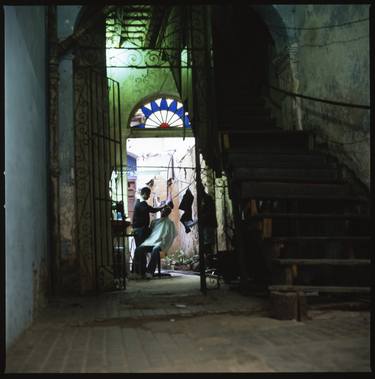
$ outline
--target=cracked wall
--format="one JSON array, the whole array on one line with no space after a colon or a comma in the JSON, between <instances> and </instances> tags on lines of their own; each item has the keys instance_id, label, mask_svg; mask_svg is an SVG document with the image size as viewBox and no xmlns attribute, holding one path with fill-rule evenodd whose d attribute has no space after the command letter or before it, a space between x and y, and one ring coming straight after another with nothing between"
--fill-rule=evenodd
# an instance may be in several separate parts
<instances>
[{"instance_id":1,"label":"cracked wall","mask_svg":"<svg viewBox=\"0 0 375 379\"><path fill-rule=\"evenodd\" d=\"M273 19L266 21L277 43L277 53L274 58L278 68L282 68L282 57L289 61L286 65L288 74L286 78L281 73L274 78L274 82L284 89L308 96L340 102L366 105L370 104L369 49L369 5L276 5L276 9L284 22L284 29L276 27ZM332 105L303 99L292 99L276 94L281 104L288 100L293 117L284 114L284 128L289 128L310 130L317 135L317 146L320 150L331 153L350 169L359 180L368 187L370 182L370 115L369 110ZM277 40L284 31L284 41Z\"/></svg>"}]
</instances>

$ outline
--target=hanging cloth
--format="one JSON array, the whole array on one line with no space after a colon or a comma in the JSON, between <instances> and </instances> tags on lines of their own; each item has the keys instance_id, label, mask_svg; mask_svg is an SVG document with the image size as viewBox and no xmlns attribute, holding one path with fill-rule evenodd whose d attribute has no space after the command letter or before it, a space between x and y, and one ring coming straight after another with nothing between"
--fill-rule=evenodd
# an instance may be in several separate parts
<instances>
[{"instance_id":1,"label":"hanging cloth","mask_svg":"<svg viewBox=\"0 0 375 379\"><path fill-rule=\"evenodd\" d=\"M192 220L192 206L194 198L194 197L189 188L188 188L185 193L181 201L179 208L180 209L184 211L184 213L180 219L180 220L183 224L185 228L186 233L190 233L190 228L189 224L191 224Z\"/></svg>"}]
</instances>

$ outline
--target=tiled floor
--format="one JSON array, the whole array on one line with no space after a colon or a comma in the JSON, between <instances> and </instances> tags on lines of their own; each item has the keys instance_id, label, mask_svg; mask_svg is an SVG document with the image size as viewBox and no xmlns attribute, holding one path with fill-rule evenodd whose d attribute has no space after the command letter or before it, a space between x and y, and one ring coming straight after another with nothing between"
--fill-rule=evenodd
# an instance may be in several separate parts
<instances>
[{"instance_id":1,"label":"tiled floor","mask_svg":"<svg viewBox=\"0 0 375 379\"><path fill-rule=\"evenodd\" d=\"M199 292L199 276L180 276L147 281L129 281L127 290L103 294L99 296L53 299L36 322L14 344L7 353L7 373L52 373L171 372L358 372L370 372L370 315L368 311L310 311L311 320L302 322L277 320L270 317L268 298L243 296L225 287L209 290L206 297Z\"/></svg>"}]
</instances>

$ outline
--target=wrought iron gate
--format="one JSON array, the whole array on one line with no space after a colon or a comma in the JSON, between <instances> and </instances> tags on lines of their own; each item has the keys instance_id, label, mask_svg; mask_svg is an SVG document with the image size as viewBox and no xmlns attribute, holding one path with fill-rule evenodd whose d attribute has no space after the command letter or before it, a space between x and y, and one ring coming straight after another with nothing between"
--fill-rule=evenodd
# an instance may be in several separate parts
<instances>
[{"instance_id":1,"label":"wrought iron gate","mask_svg":"<svg viewBox=\"0 0 375 379\"><path fill-rule=\"evenodd\" d=\"M127 271L126 267L127 245L126 228L129 223L125 220L124 203L124 179L125 165L123 161L123 143L121 131L120 92L119 83L90 68L85 68L84 96L86 100L87 144L87 158L86 163L89 168L87 178L90 184L86 187L89 193L86 198L89 202L88 213L85 217L90 217L90 221L85 225L89 228L91 251L93 271L93 277L97 291L116 288L121 289L125 288Z\"/></svg>"}]
</instances>

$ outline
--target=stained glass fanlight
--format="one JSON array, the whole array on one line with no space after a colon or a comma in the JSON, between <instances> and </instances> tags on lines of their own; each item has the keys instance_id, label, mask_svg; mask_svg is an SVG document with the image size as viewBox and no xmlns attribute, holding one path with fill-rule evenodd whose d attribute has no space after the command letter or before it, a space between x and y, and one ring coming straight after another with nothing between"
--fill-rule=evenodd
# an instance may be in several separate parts
<instances>
[{"instance_id":1,"label":"stained glass fanlight","mask_svg":"<svg viewBox=\"0 0 375 379\"><path fill-rule=\"evenodd\" d=\"M130 127L139 128L159 128L163 129L174 128L181 128L185 126L185 128L191 128L191 127L188 115L184 110L182 103L175 99L163 97L152 101L144 105L135 113L136 117L134 116Z\"/></svg>"}]
</instances>

